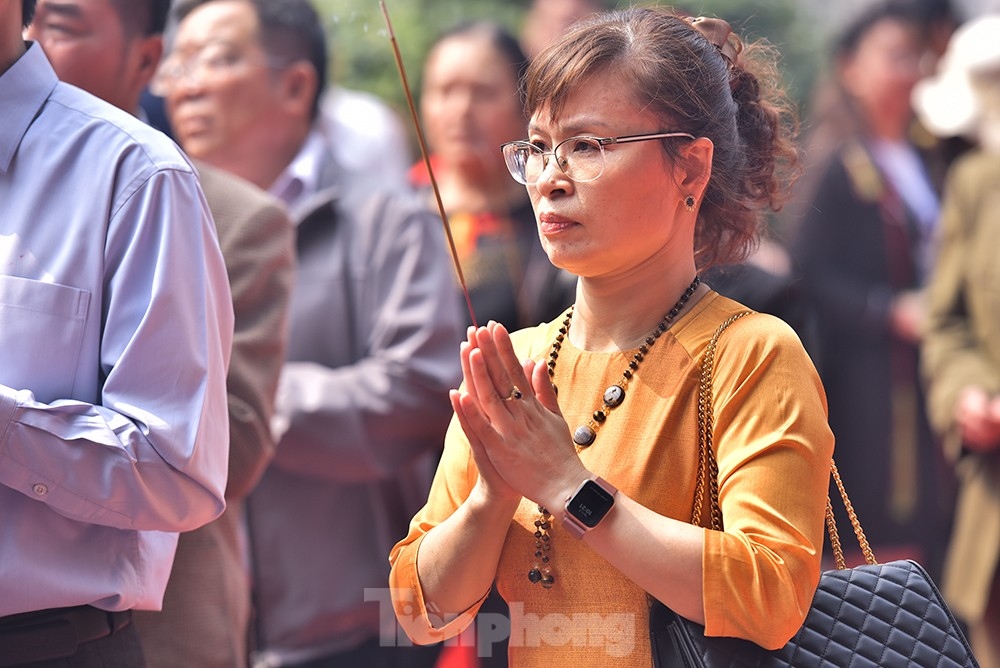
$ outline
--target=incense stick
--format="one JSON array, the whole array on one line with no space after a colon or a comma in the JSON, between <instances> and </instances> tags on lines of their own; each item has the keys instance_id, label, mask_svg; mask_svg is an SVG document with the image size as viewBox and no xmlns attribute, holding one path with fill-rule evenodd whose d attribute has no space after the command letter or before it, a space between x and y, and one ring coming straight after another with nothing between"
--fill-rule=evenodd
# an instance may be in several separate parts
<instances>
[{"instance_id":1,"label":"incense stick","mask_svg":"<svg viewBox=\"0 0 1000 668\"><path fill-rule=\"evenodd\" d=\"M473 326L478 326L472 304L470 295L458 255L451 228L432 167L428 150L419 118L409 85L401 55L384 0L380 0L380 7L384 17L398 72L400 76L408 106L416 133L421 153L429 178L446 236L456 272L465 298L466 304Z\"/></svg>"}]
</instances>

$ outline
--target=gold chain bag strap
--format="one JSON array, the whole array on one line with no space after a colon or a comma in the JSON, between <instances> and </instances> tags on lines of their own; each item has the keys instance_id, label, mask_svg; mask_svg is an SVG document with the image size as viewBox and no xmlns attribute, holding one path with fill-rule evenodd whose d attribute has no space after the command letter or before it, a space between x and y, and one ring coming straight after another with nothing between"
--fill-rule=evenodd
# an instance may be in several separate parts
<instances>
[{"instance_id":1,"label":"gold chain bag strap","mask_svg":"<svg viewBox=\"0 0 1000 668\"><path fill-rule=\"evenodd\" d=\"M847 568L829 496L826 505L826 525L837 569L823 572L804 624L788 643L778 650L767 650L750 641L736 638L704 636L704 627L682 617L652 598L650 610L650 639L655 668L829 668L882 668L886 666L907 666L919 668L979 668L968 642L932 580L923 568L911 559L878 564L847 494L835 463L831 460L831 474L839 492L867 564ZM696 485L692 523L700 524L706 487L708 491L711 530L723 530L723 519L719 502L718 467L714 450L714 419L712 383L717 343L721 335L732 323L753 311L737 313L722 323L709 342L702 361L698 409L699 431L699 475Z\"/></svg>"}]
</instances>

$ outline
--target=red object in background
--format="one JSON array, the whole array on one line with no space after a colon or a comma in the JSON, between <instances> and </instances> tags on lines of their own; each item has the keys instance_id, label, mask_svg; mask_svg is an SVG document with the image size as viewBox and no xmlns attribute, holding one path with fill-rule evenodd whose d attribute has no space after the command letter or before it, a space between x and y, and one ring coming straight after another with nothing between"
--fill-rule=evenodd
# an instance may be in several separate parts
<instances>
[{"instance_id":1,"label":"red object in background","mask_svg":"<svg viewBox=\"0 0 1000 668\"><path fill-rule=\"evenodd\" d=\"M443 649L436 664L436 668L478 668L479 664L475 651L475 647L471 646L450 646Z\"/></svg>"}]
</instances>

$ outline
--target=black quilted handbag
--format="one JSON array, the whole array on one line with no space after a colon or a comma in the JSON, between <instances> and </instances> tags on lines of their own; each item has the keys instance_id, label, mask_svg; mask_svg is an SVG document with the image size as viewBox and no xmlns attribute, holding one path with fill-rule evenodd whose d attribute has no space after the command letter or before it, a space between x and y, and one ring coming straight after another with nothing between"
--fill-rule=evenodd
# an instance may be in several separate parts
<instances>
[{"instance_id":1,"label":"black quilted handbag","mask_svg":"<svg viewBox=\"0 0 1000 668\"><path fill-rule=\"evenodd\" d=\"M831 461L831 471L867 564L847 569L833 514L832 503L827 499L826 523L837 568L823 573L803 626L784 647L772 651L740 638L706 637L702 626L684 618L651 598L650 631L654 668L783 668L892 668L908 666L923 668L979 668L967 641L934 583L920 565L907 559L878 565L847 495L835 464ZM696 489L694 523L700 518L703 480L708 480L712 529L722 529L722 519L718 503L718 471L712 444L711 382L715 345L720 334L738 315L723 323L710 342L703 361L699 402L700 462L703 471Z\"/></svg>"},{"instance_id":2,"label":"black quilted handbag","mask_svg":"<svg viewBox=\"0 0 1000 668\"><path fill-rule=\"evenodd\" d=\"M768 651L748 641L734 638L704 637L703 627L680 616L658 603L652 608L650 622L655 668L731 667L736 668L820 667L829 668L860 668L917 666L923 668L978 667L970 648L938 591L923 568L914 562L903 560L824 572L807 617L799 632L780 650Z\"/></svg>"}]
</instances>

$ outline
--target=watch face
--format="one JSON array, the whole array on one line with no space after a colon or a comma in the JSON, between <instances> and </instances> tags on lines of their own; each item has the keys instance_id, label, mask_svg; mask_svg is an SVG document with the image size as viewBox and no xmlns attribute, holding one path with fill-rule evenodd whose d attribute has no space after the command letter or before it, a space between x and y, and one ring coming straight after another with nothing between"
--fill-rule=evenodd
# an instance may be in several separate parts
<instances>
[{"instance_id":1,"label":"watch face","mask_svg":"<svg viewBox=\"0 0 1000 668\"><path fill-rule=\"evenodd\" d=\"M614 503L614 496L604 489L592 480L588 480L568 503L566 510L583 524L589 528L595 527L611 509Z\"/></svg>"}]
</instances>

